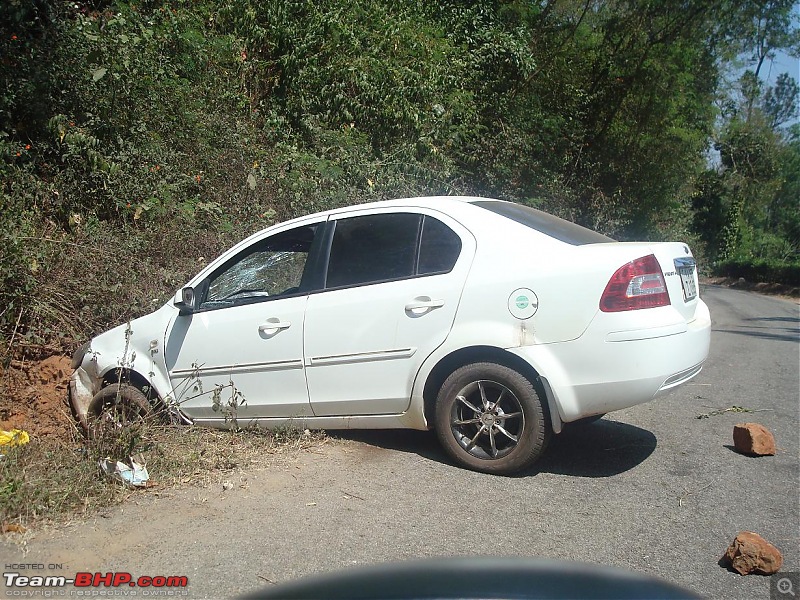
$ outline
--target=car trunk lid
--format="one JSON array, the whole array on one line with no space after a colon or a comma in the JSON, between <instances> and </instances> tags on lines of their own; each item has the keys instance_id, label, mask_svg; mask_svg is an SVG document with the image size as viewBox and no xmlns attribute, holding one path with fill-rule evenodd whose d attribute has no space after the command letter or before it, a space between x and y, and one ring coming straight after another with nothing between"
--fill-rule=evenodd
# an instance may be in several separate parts
<instances>
[{"instance_id":1,"label":"car trunk lid","mask_svg":"<svg viewBox=\"0 0 800 600\"><path fill-rule=\"evenodd\" d=\"M681 313L688 322L694 319L699 297L699 283L696 262L688 246L684 243L670 242L649 245L661 266L667 287L673 307Z\"/></svg>"}]
</instances>

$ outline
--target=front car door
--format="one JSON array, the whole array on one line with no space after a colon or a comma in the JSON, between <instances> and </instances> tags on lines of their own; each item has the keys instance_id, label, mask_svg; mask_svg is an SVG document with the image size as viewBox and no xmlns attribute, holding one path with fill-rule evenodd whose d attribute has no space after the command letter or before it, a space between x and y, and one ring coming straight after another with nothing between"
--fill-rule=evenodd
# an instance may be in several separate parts
<instances>
[{"instance_id":1,"label":"front car door","mask_svg":"<svg viewBox=\"0 0 800 600\"><path fill-rule=\"evenodd\" d=\"M192 419L211 420L230 418L297 417L311 414L303 364L303 332L307 293L315 287L308 275L311 254L316 252L314 241L324 228L323 220L292 227L256 241L213 270L195 289L197 297L194 313L176 317L167 335L166 358L174 393L184 413Z\"/></svg>"},{"instance_id":2,"label":"front car door","mask_svg":"<svg viewBox=\"0 0 800 600\"><path fill-rule=\"evenodd\" d=\"M327 268L325 290L309 296L306 312L305 347L306 374L312 410L316 416L398 414L407 410L415 376L422 363L446 338L452 326L465 280L475 251L475 239L465 228L450 218L435 211L403 212L372 209L340 217L330 224L333 231Z\"/></svg>"}]
</instances>

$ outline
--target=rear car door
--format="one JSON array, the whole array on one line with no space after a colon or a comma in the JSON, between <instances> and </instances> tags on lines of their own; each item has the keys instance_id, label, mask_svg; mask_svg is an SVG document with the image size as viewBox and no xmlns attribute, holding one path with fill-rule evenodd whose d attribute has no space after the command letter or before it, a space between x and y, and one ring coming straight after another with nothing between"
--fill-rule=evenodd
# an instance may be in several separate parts
<instances>
[{"instance_id":1,"label":"rear car door","mask_svg":"<svg viewBox=\"0 0 800 600\"><path fill-rule=\"evenodd\" d=\"M316 416L394 414L407 410L415 376L422 363L446 338L452 326L466 278L475 252L475 239L465 228L449 217L432 211L423 212L374 210L363 213L356 211L333 221L325 290L309 297L306 310L305 351L306 374L312 410Z\"/></svg>"}]
</instances>

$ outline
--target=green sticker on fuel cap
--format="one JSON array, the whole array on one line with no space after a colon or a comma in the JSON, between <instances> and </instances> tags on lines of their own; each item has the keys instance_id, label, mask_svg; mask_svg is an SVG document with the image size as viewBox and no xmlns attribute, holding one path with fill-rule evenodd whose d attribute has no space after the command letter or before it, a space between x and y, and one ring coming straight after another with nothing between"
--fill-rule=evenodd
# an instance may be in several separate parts
<instances>
[{"instance_id":1,"label":"green sticker on fuel cap","mask_svg":"<svg viewBox=\"0 0 800 600\"><path fill-rule=\"evenodd\" d=\"M508 308L511 314L517 319L524 320L533 316L538 311L538 297L533 291L527 288L518 288L511 293L508 299Z\"/></svg>"}]
</instances>

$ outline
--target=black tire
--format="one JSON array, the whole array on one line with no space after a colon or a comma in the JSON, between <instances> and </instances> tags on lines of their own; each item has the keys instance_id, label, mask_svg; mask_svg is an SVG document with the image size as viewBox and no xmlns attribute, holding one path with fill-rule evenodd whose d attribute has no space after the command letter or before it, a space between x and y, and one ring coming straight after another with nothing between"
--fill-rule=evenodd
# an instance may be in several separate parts
<instances>
[{"instance_id":1,"label":"black tire","mask_svg":"<svg viewBox=\"0 0 800 600\"><path fill-rule=\"evenodd\" d=\"M460 465L481 472L506 475L514 473L533 464L545 450L551 432L540 397L530 380L513 369L494 363L474 363L459 368L446 379L437 397L434 420L437 434L441 444L451 457Z\"/></svg>"},{"instance_id":2,"label":"black tire","mask_svg":"<svg viewBox=\"0 0 800 600\"><path fill-rule=\"evenodd\" d=\"M116 426L120 427L135 422L144 420L152 416L153 412L150 402L143 392L133 386L125 384L113 384L103 388L94 396L88 408L88 414L103 426Z\"/></svg>"}]
</instances>

